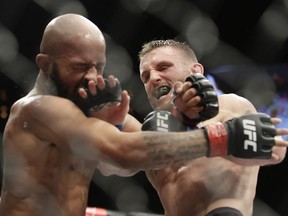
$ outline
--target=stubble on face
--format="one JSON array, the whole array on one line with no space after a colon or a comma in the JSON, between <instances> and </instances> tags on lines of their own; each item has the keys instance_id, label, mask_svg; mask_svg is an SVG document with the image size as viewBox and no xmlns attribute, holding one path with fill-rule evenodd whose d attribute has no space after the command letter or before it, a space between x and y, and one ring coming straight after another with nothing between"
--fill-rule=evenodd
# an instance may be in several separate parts
<instances>
[{"instance_id":1,"label":"stubble on face","mask_svg":"<svg viewBox=\"0 0 288 216\"><path fill-rule=\"evenodd\" d=\"M150 103L152 108L154 109L152 110L164 110L169 111L171 112L175 107L174 103L173 102L173 96L171 96L171 97L167 95L164 102L163 98L162 101L161 101L157 99L152 95L151 94L147 94L148 96L149 103Z\"/></svg>"}]
</instances>

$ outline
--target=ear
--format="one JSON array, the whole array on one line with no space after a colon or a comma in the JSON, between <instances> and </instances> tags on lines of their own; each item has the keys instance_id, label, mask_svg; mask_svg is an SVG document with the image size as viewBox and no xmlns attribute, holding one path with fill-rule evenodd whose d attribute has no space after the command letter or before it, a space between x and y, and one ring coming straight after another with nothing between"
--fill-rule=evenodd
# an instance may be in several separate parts
<instances>
[{"instance_id":1,"label":"ear","mask_svg":"<svg viewBox=\"0 0 288 216\"><path fill-rule=\"evenodd\" d=\"M194 63L192 67L192 73L199 73L204 74L204 68L202 64L198 63Z\"/></svg>"},{"instance_id":2,"label":"ear","mask_svg":"<svg viewBox=\"0 0 288 216\"><path fill-rule=\"evenodd\" d=\"M48 73L49 71L49 62L50 64L49 58L47 54L39 54L37 55L35 60L37 65L38 65L39 69L45 73Z\"/></svg>"}]
</instances>

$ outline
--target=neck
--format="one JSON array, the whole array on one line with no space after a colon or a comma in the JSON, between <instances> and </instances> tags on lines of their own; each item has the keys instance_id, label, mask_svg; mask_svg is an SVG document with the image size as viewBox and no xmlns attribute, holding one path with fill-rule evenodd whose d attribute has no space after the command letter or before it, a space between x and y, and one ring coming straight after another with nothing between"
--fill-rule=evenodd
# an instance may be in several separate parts
<instances>
[{"instance_id":1,"label":"neck","mask_svg":"<svg viewBox=\"0 0 288 216\"><path fill-rule=\"evenodd\" d=\"M33 92L33 94L42 95L57 95L57 90L55 85L53 81L45 74L41 71L40 71L36 80L35 86L31 92Z\"/></svg>"}]
</instances>

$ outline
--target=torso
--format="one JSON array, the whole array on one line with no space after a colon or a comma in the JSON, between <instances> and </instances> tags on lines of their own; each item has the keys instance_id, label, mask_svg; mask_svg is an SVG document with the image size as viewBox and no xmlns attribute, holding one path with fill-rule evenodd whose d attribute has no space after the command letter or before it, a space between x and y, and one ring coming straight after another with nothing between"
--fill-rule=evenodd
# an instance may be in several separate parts
<instances>
[{"instance_id":1,"label":"torso","mask_svg":"<svg viewBox=\"0 0 288 216\"><path fill-rule=\"evenodd\" d=\"M28 98L16 103L11 111L11 114L5 130L3 143L4 159L4 175L0 208L0 215L19 216L60 216L64 215L75 216L85 215L89 185L95 167L95 163L90 161L77 158L74 154L67 152L61 150L58 145L53 144L41 137L35 135L35 130L41 134L50 133L45 126L40 124L34 120L32 116L24 112L21 106L27 106Z\"/></svg>"},{"instance_id":2,"label":"torso","mask_svg":"<svg viewBox=\"0 0 288 216\"><path fill-rule=\"evenodd\" d=\"M244 216L252 216L252 206L255 195L255 192L259 167L251 166L242 167L228 160L220 157L210 158L203 157L192 161L180 167L168 168L160 170L147 172L147 176L157 191L164 208L166 216L203 216L213 209L222 206L228 206L236 208L241 211ZM254 112L253 107L248 106L248 110L243 110L243 105L245 108L246 102L234 95L219 96L220 112L216 117L204 123L203 125L219 121L223 122L234 117L252 112Z\"/></svg>"}]
</instances>

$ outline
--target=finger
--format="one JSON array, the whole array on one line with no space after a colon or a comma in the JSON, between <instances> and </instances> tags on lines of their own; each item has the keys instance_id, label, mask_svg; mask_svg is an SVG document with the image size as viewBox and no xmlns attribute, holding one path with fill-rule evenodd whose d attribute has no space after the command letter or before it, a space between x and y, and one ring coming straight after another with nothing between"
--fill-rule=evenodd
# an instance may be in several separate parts
<instances>
[{"instance_id":1,"label":"finger","mask_svg":"<svg viewBox=\"0 0 288 216\"><path fill-rule=\"evenodd\" d=\"M274 153L272 153L271 158L273 161L278 161L279 159L279 155L278 155Z\"/></svg>"},{"instance_id":2,"label":"finger","mask_svg":"<svg viewBox=\"0 0 288 216\"><path fill-rule=\"evenodd\" d=\"M183 93L182 97L183 101L188 102L186 101L190 100L196 96L197 96L197 90L194 88L190 88L190 89ZM201 100L200 96L199 99L200 100Z\"/></svg>"},{"instance_id":3,"label":"finger","mask_svg":"<svg viewBox=\"0 0 288 216\"><path fill-rule=\"evenodd\" d=\"M120 105L122 108L126 106L129 106L130 101L130 97L127 91L125 90L123 90L121 94L122 98L121 105Z\"/></svg>"},{"instance_id":4,"label":"finger","mask_svg":"<svg viewBox=\"0 0 288 216\"><path fill-rule=\"evenodd\" d=\"M192 107L188 107L182 111L185 113L190 113L188 112L194 113L198 113L202 111L203 111L204 108L202 107L196 107L190 108Z\"/></svg>"},{"instance_id":5,"label":"finger","mask_svg":"<svg viewBox=\"0 0 288 216\"><path fill-rule=\"evenodd\" d=\"M118 82L117 77L116 79L113 75L109 75L108 78L108 80L110 87L113 87L111 88L115 87L117 82Z\"/></svg>"},{"instance_id":6,"label":"finger","mask_svg":"<svg viewBox=\"0 0 288 216\"><path fill-rule=\"evenodd\" d=\"M82 97L83 99L87 99L88 96L87 93L84 88L79 88L78 92L81 98Z\"/></svg>"},{"instance_id":7,"label":"finger","mask_svg":"<svg viewBox=\"0 0 288 216\"><path fill-rule=\"evenodd\" d=\"M283 121L279 118L271 118L271 122L275 125L279 124Z\"/></svg>"},{"instance_id":8,"label":"finger","mask_svg":"<svg viewBox=\"0 0 288 216\"><path fill-rule=\"evenodd\" d=\"M175 96L174 100L174 104L177 103L185 103L187 105L188 102L190 106L195 106L201 101L201 97L200 96L196 96L197 91L194 89L189 89L189 90L183 93L176 96Z\"/></svg>"},{"instance_id":9,"label":"finger","mask_svg":"<svg viewBox=\"0 0 288 216\"><path fill-rule=\"evenodd\" d=\"M192 107L202 107L202 108L204 107L199 105L199 104L201 101L201 97L200 96L196 96L196 97L192 99L187 102L186 101L187 106Z\"/></svg>"},{"instance_id":10,"label":"finger","mask_svg":"<svg viewBox=\"0 0 288 216\"><path fill-rule=\"evenodd\" d=\"M276 140L275 145L275 146L282 147L288 147L288 141L282 140Z\"/></svg>"},{"instance_id":11,"label":"finger","mask_svg":"<svg viewBox=\"0 0 288 216\"><path fill-rule=\"evenodd\" d=\"M195 119L200 118L199 112L200 113L202 110L203 112L203 107L196 107L190 108L192 107L188 107L184 109L181 112L185 114L185 115L191 119Z\"/></svg>"},{"instance_id":12,"label":"finger","mask_svg":"<svg viewBox=\"0 0 288 216\"><path fill-rule=\"evenodd\" d=\"M188 109L196 107L200 107L198 106L201 101L201 97L199 96L195 96L189 99L183 99L183 95L182 97L178 96L179 97L175 98L174 103L177 108L183 111L183 110L188 108Z\"/></svg>"},{"instance_id":13,"label":"finger","mask_svg":"<svg viewBox=\"0 0 288 216\"><path fill-rule=\"evenodd\" d=\"M183 83L179 82L175 82L174 85L174 94L177 95L181 94L182 92Z\"/></svg>"},{"instance_id":14,"label":"finger","mask_svg":"<svg viewBox=\"0 0 288 216\"><path fill-rule=\"evenodd\" d=\"M189 81L184 83L182 88L184 89L182 91L184 92L188 90L189 89L191 89L192 83Z\"/></svg>"},{"instance_id":15,"label":"finger","mask_svg":"<svg viewBox=\"0 0 288 216\"><path fill-rule=\"evenodd\" d=\"M178 110L181 111L185 109L186 105L183 101L181 97L181 95L177 95L179 96L174 97L173 102L175 106L175 108L176 106Z\"/></svg>"},{"instance_id":16,"label":"finger","mask_svg":"<svg viewBox=\"0 0 288 216\"><path fill-rule=\"evenodd\" d=\"M197 106L201 100L202 99L198 96L193 98L188 101L183 101L183 99L180 94L179 96L176 96L173 101L174 105L176 106L178 110L182 112L186 112L188 110L196 108L198 111L198 109L202 111L203 107L201 107Z\"/></svg>"},{"instance_id":17,"label":"finger","mask_svg":"<svg viewBox=\"0 0 288 216\"><path fill-rule=\"evenodd\" d=\"M106 87L105 82L103 76L99 75L97 77L97 87L102 90Z\"/></svg>"},{"instance_id":18,"label":"finger","mask_svg":"<svg viewBox=\"0 0 288 216\"><path fill-rule=\"evenodd\" d=\"M276 134L279 135L288 135L288 129L286 128L277 128L276 130Z\"/></svg>"},{"instance_id":19,"label":"finger","mask_svg":"<svg viewBox=\"0 0 288 216\"><path fill-rule=\"evenodd\" d=\"M90 92L92 95L96 95L97 91L96 89L96 85L95 81L91 80L88 82L88 88Z\"/></svg>"}]
</instances>

